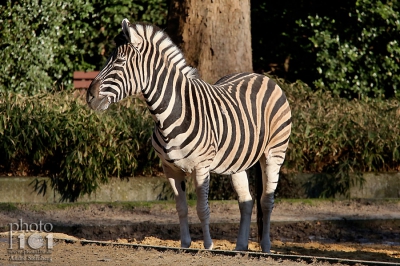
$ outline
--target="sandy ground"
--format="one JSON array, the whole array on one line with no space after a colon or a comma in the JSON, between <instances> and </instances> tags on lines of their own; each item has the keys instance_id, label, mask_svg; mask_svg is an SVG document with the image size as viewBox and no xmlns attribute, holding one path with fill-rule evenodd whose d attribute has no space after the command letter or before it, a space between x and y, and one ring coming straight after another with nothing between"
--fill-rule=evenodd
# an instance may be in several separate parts
<instances>
[{"instance_id":1,"label":"sandy ground","mask_svg":"<svg viewBox=\"0 0 400 266\"><path fill-rule=\"evenodd\" d=\"M142 249L144 248L135 249L124 247L101 246L93 245L68 244L64 242L55 245L54 250L51 254L40 256L43 258L50 258L52 261L9 261L9 255L0 254L0 265L85 265L89 266L96 265L144 265L148 266L153 265L270 265L274 266L281 265L293 266L318 265L344 265L342 264L331 264L327 262L318 262L310 263L300 260L296 261L268 258L254 258L244 255L231 256L215 255L205 252L201 252L194 254L170 251L162 252L150 249ZM6 246L0 243L0 248L3 250Z\"/></svg>"},{"instance_id":2,"label":"sandy ground","mask_svg":"<svg viewBox=\"0 0 400 266\"><path fill-rule=\"evenodd\" d=\"M116 243L128 243L179 247L179 229L174 203L161 202L157 204L150 203L61 204L19 204L14 206L0 205L0 228L4 233L0 234L0 265L28 265L32 263L39 265L50 263L56 265L76 265L83 262L87 265L171 265L178 262L188 265L246 265L310 265L308 262L294 261L282 261L270 258L254 258L247 256L225 256L206 253L191 254L109 246L83 245L77 240L84 239L100 240ZM271 226L272 250L273 254L286 254L333 257L362 260L385 261L400 264L400 201L355 200L349 201L282 201L277 203L273 213ZM13 253L9 251L9 223L19 223L21 218L25 224L47 224L47 230L51 223L55 246L47 253L29 254ZM211 214L211 232L216 250L234 250L239 218L238 206L234 201L219 202L210 202ZM202 236L194 204L189 207L189 219L194 248L202 248ZM257 251L261 250L256 242L256 229L253 223L250 239L249 251ZM333 265L315 262L312 265ZM44 246L34 251L45 251ZM31 232L26 232L27 240ZM41 260L34 262L28 259ZM33 249L25 248L25 252ZM68 239L73 241L57 240Z\"/></svg>"}]
</instances>

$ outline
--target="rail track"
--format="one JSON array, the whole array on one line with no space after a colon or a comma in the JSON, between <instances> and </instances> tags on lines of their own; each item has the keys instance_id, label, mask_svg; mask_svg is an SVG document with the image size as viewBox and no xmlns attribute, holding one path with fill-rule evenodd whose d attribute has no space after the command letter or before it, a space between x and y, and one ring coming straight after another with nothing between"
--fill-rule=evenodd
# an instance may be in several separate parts
<instances>
[{"instance_id":1,"label":"rail track","mask_svg":"<svg viewBox=\"0 0 400 266\"><path fill-rule=\"evenodd\" d=\"M396 265L400 266L400 263L387 262L381 261L374 261L358 260L338 258L308 256L302 255L280 254L269 253L269 254L258 252L229 251L223 250L210 250L187 248L181 248L161 246L149 245L138 244L120 243L115 243L107 241L79 240L78 241L82 245L94 245L105 246L124 247L128 248L137 249L141 248L145 250L154 250L162 252L171 251L177 253L187 253L196 254L200 253L207 252L213 255L234 256L247 256L257 258L265 258L269 257L275 260L280 260L303 261L309 263L324 262L335 263L339 263L343 265L369 265L373 266L378 265Z\"/></svg>"}]
</instances>

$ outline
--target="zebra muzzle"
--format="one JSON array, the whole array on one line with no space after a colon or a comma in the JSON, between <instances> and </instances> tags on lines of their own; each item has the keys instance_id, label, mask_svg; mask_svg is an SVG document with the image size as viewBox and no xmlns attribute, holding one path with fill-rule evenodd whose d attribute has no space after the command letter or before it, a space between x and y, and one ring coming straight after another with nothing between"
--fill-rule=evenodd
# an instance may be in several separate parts
<instances>
[{"instance_id":1,"label":"zebra muzzle","mask_svg":"<svg viewBox=\"0 0 400 266\"><path fill-rule=\"evenodd\" d=\"M87 91L86 100L87 103L90 108L96 110L103 110L107 109L111 102L111 97L103 95L100 95L100 84L99 80L94 80L89 87Z\"/></svg>"}]
</instances>

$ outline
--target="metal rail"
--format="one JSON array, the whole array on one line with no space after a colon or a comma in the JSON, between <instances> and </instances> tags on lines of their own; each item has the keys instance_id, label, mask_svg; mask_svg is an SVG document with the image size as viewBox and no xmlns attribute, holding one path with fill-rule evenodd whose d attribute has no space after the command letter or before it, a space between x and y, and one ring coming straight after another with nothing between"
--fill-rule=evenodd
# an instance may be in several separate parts
<instances>
[{"instance_id":1,"label":"metal rail","mask_svg":"<svg viewBox=\"0 0 400 266\"><path fill-rule=\"evenodd\" d=\"M140 244L118 243L104 241L80 240L79 241L82 245L93 244L104 246L119 246L132 248L136 249L140 248L147 249L151 249L159 251L172 251L178 253L189 253L196 254L206 252L217 255L234 256L240 255L258 258L267 258L269 257L276 260L287 260L296 261L301 260L308 263L322 262L337 263L348 265L354 265L358 264L375 266L376 265L395 265L400 266L400 263L387 262L379 261L373 261L357 260L338 258L322 257L318 257L302 255L295 255L277 254L271 253L251 252L237 251L215 250L196 249L190 248L181 248L161 246L145 245Z\"/></svg>"}]
</instances>

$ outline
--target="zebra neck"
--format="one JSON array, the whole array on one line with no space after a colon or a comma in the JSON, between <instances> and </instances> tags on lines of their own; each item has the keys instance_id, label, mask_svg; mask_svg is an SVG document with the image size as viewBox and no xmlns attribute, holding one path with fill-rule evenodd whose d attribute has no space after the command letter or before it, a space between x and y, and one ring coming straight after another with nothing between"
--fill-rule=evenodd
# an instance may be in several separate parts
<instances>
[{"instance_id":1,"label":"zebra neck","mask_svg":"<svg viewBox=\"0 0 400 266\"><path fill-rule=\"evenodd\" d=\"M191 82L185 75L178 71L168 73L166 70L166 73L161 73L160 76L151 80L147 91L142 92L148 106L148 108L154 119L158 128L161 130L165 130L172 125L180 121L180 117L185 115L183 113L186 94Z\"/></svg>"}]
</instances>

